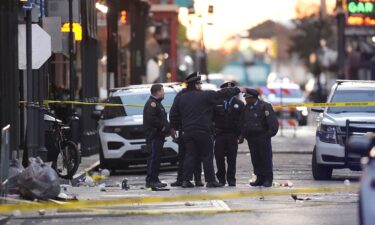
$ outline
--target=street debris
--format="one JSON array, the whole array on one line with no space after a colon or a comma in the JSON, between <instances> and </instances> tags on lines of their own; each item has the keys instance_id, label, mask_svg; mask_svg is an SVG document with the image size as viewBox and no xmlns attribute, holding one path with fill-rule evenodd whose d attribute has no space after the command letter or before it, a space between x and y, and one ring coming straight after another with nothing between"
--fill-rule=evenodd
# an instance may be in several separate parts
<instances>
[{"instance_id":1,"label":"street debris","mask_svg":"<svg viewBox=\"0 0 375 225\"><path fill-rule=\"evenodd\" d=\"M128 179L125 178L122 182L121 187L123 188L121 189L128 190L130 189L128 182Z\"/></svg>"},{"instance_id":2,"label":"street debris","mask_svg":"<svg viewBox=\"0 0 375 225\"><path fill-rule=\"evenodd\" d=\"M23 170L20 164L17 159L13 159L10 164L9 167L9 172L8 185L8 194L19 194L19 189L17 181L18 181L19 176L22 172Z\"/></svg>"},{"instance_id":3,"label":"street debris","mask_svg":"<svg viewBox=\"0 0 375 225\"><path fill-rule=\"evenodd\" d=\"M38 211L38 213L40 216L44 216L46 213L47 212L43 209L42 209Z\"/></svg>"},{"instance_id":4,"label":"street debris","mask_svg":"<svg viewBox=\"0 0 375 225\"><path fill-rule=\"evenodd\" d=\"M287 181L285 182L280 183L278 182L273 182L272 186L275 187L293 187L293 183L291 181Z\"/></svg>"},{"instance_id":5,"label":"street debris","mask_svg":"<svg viewBox=\"0 0 375 225\"><path fill-rule=\"evenodd\" d=\"M43 161L39 158L30 158L30 163L28 167L19 175L18 182L19 191L22 197L29 199L38 199L42 200L53 199L59 195L60 191L60 180L56 172L49 166L43 163Z\"/></svg>"},{"instance_id":6,"label":"street debris","mask_svg":"<svg viewBox=\"0 0 375 225\"><path fill-rule=\"evenodd\" d=\"M189 202L185 202L185 206L194 206L196 204Z\"/></svg>"},{"instance_id":7,"label":"street debris","mask_svg":"<svg viewBox=\"0 0 375 225\"><path fill-rule=\"evenodd\" d=\"M311 198L301 198L299 197L295 194L291 194L292 199L296 202L302 202L311 200Z\"/></svg>"}]
</instances>

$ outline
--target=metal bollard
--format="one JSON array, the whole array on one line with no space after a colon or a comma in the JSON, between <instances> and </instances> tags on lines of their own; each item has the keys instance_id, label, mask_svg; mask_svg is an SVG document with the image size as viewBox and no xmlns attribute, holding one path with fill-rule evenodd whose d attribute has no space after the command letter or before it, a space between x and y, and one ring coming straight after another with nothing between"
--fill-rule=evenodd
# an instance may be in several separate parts
<instances>
[{"instance_id":1,"label":"metal bollard","mask_svg":"<svg viewBox=\"0 0 375 225\"><path fill-rule=\"evenodd\" d=\"M10 125L8 125L2 129L1 140L0 164L0 195L1 197L5 197L7 193L7 184L9 172L10 152Z\"/></svg>"}]
</instances>

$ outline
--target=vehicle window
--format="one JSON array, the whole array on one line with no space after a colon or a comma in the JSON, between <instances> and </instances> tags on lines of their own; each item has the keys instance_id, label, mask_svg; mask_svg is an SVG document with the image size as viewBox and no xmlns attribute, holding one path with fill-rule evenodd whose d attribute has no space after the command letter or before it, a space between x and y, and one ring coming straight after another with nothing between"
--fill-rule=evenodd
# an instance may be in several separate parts
<instances>
[{"instance_id":1,"label":"vehicle window","mask_svg":"<svg viewBox=\"0 0 375 225\"><path fill-rule=\"evenodd\" d=\"M128 104L132 105L133 104L137 106L125 106L124 108L128 116L137 115L142 115L143 111L144 105L150 96L150 94L126 94L128 95L121 96L121 101L122 99L123 104ZM162 103L165 107L167 113L169 112L170 108L171 107L166 107L172 105L174 98L177 94L174 92L167 92L166 94L165 92L165 97Z\"/></svg>"},{"instance_id":2,"label":"vehicle window","mask_svg":"<svg viewBox=\"0 0 375 225\"><path fill-rule=\"evenodd\" d=\"M303 94L301 90L299 89L284 89L282 93L280 89L273 89L268 91L271 93L269 93L270 97L272 95L274 95L274 97L281 97L281 93L283 98L302 98L303 96Z\"/></svg>"},{"instance_id":3,"label":"vehicle window","mask_svg":"<svg viewBox=\"0 0 375 225\"><path fill-rule=\"evenodd\" d=\"M375 90L354 90L352 91L336 91L333 96L331 102L373 102L375 98ZM330 113L337 113L356 112L364 112L375 113L375 107L373 106L366 106L362 107L329 107L327 112Z\"/></svg>"},{"instance_id":4,"label":"vehicle window","mask_svg":"<svg viewBox=\"0 0 375 225\"><path fill-rule=\"evenodd\" d=\"M103 112L103 119L111 119L116 117L125 116L126 116L126 111L125 113L124 107L118 106L105 106ZM121 98L116 96L114 97L109 97L108 102L108 103L117 104L122 104Z\"/></svg>"}]
</instances>

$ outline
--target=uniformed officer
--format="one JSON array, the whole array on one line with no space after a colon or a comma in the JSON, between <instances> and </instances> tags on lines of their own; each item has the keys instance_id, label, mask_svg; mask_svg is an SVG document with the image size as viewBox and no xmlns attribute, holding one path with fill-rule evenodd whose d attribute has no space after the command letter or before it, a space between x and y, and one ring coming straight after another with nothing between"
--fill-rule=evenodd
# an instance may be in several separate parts
<instances>
[{"instance_id":1,"label":"uniformed officer","mask_svg":"<svg viewBox=\"0 0 375 225\"><path fill-rule=\"evenodd\" d=\"M273 169L272 154L271 137L275 136L278 131L278 120L271 105L259 99L259 95L257 91L253 89L247 89L247 92L244 96L247 103L241 117L241 130L242 136L246 138L247 140L251 155L251 159L254 169L254 173L257 177L257 179L249 184L252 186L261 186L268 187L272 186L273 178Z\"/></svg>"},{"instance_id":2,"label":"uniformed officer","mask_svg":"<svg viewBox=\"0 0 375 225\"><path fill-rule=\"evenodd\" d=\"M245 92L245 89L236 87L232 88L226 88L222 89L217 92L213 91L201 91L201 78L197 72L188 76L184 81L187 82L187 86L186 90L179 98L175 98L170 114L171 127L177 129L180 122L183 133L183 138L186 149L186 154L184 162L183 181L182 187L186 188L195 186L190 182L194 171L197 160L202 160L204 169L205 179L207 183L205 187L222 187L222 185L216 181L213 163L213 149L212 128L213 106L218 99L224 98L237 95L241 91Z\"/></svg>"},{"instance_id":3,"label":"uniformed officer","mask_svg":"<svg viewBox=\"0 0 375 225\"><path fill-rule=\"evenodd\" d=\"M146 187L159 188L167 186L167 184L160 182L159 178L160 158L164 143L166 134L170 134L169 122L168 124L167 115L165 109L161 103L164 98L164 87L160 84L154 84L151 88L151 95L144 107L143 116L143 125L146 137L146 142L149 153L149 156L147 164L147 168Z\"/></svg>"},{"instance_id":4,"label":"uniformed officer","mask_svg":"<svg viewBox=\"0 0 375 225\"><path fill-rule=\"evenodd\" d=\"M179 162L177 176L177 180L169 185L173 187L182 186L183 180L183 167L186 154L186 150L182 135L181 124L182 123L178 124L176 122L175 126L178 131L179 135L175 140L178 144L179 151L178 152L178 160ZM202 164L200 160L199 159L196 163L196 167L193 174L194 176L195 186L198 187L204 186L204 185L201 180ZM183 89L176 95L175 99L180 97L182 93L183 93L187 90ZM177 131L172 129L172 132L174 133ZM177 106L173 105L172 108Z\"/></svg>"},{"instance_id":5,"label":"uniformed officer","mask_svg":"<svg viewBox=\"0 0 375 225\"><path fill-rule=\"evenodd\" d=\"M217 168L216 176L221 184L225 185L227 182L229 186L236 186L236 180L235 176L236 170L236 162L238 146L238 141L241 133L240 130L240 118L242 111L244 107L244 103L235 96L232 96L218 102L215 106L214 113L215 135L215 147L214 151ZM220 88L235 87L235 82L226 82L220 86ZM227 163L227 171L226 169L225 160L225 156Z\"/></svg>"}]
</instances>

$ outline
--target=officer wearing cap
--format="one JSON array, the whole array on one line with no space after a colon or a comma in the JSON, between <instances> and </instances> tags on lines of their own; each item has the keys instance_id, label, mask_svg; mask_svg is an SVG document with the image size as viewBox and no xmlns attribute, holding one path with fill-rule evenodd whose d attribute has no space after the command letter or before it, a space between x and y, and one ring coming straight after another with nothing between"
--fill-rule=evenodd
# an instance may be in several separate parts
<instances>
[{"instance_id":1,"label":"officer wearing cap","mask_svg":"<svg viewBox=\"0 0 375 225\"><path fill-rule=\"evenodd\" d=\"M258 98L259 94L255 89L247 89L247 92L244 96L246 101L246 105L241 116L241 129L242 137L245 137L248 143L251 155L251 159L254 169L254 173L258 178L254 181L250 182L250 186L261 186L268 187L272 186L273 178L273 170L272 153L271 138L277 134L278 130L278 121L271 104L265 102Z\"/></svg>"},{"instance_id":2,"label":"officer wearing cap","mask_svg":"<svg viewBox=\"0 0 375 225\"><path fill-rule=\"evenodd\" d=\"M159 178L160 158L164 143L166 134L170 134L170 129L165 109L161 103L164 98L164 87L160 84L154 84L151 88L151 95L146 103L144 107L143 116L143 127L145 132L147 148L149 153L149 156L147 164L146 188L162 188L168 185L160 182Z\"/></svg>"},{"instance_id":3,"label":"officer wearing cap","mask_svg":"<svg viewBox=\"0 0 375 225\"><path fill-rule=\"evenodd\" d=\"M201 78L197 72L195 72L187 77L184 81L188 84L186 90L179 98L175 98L173 105L170 112L170 117L171 127L177 130L179 122L181 124L181 128L183 132L183 138L186 149L186 154L184 162L183 181L182 187L187 188L195 186L190 181L192 177L197 161L202 160L203 162L204 172L206 183L207 181L206 187L222 187L222 185L216 181L213 162L212 116L213 118L212 112L213 106L218 99L234 96L241 92L245 92L245 89L236 87L230 88L225 88L218 91L205 91L201 90ZM175 136L173 132L171 136Z\"/></svg>"},{"instance_id":4,"label":"officer wearing cap","mask_svg":"<svg viewBox=\"0 0 375 225\"><path fill-rule=\"evenodd\" d=\"M178 130L171 129L172 133L174 133L175 140L178 144L179 151L178 152L178 161L179 161L176 181L170 184L173 187L182 186L183 180L183 167L186 154L186 148L183 140L181 126L181 120L179 124L175 123L175 128ZM201 160L197 160L193 175L194 175L194 182L196 187L200 187L204 185L201 180L202 165ZM180 97L182 93L186 92L186 88L184 88L178 93L177 94L175 98L176 99ZM177 106L173 105L171 110L176 110L172 108ZM176 131L178 131L178 137L176 137L177 135Z\"/></svg>"},{"instance_id":5,"label":"officer wearing cap","mask_svg":"<svg viewBox=\"0 0 375 225\"><path fill-rule=\"evenodd\" d=\"M235 96L232 96L220 101L215 105L214 112L215 142L215 146L214 151L217 168L216 176L221 184L225 185L227 182L229 186L236 186L236 180L235 176L236 170L236 162L238 146L238 142L240 134L240 118L242 111L244 107L244 103ZM222 88L235 87L235 82L226 82L219 87ZM227 163L227 171L226 169L225 160L225 156Z\"/></svg>"}]
</instances>

